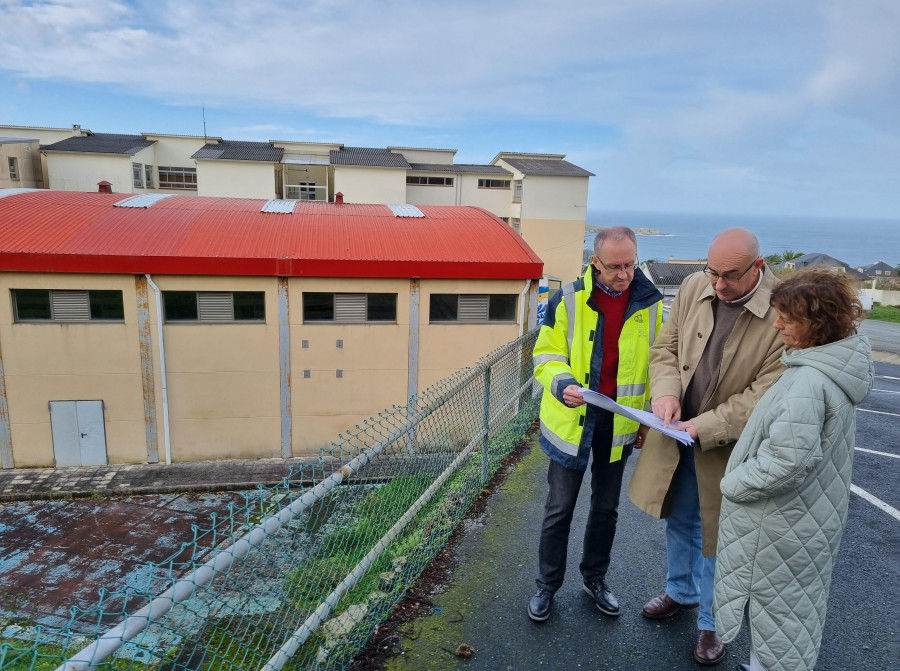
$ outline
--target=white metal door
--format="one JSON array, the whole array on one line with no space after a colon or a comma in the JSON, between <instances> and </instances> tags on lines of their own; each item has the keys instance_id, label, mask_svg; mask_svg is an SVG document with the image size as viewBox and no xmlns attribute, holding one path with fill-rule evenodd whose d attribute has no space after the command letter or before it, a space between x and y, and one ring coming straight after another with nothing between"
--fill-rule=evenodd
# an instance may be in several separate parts
<instances>
[{"instance_id":1,"label":"white metal door","mask_svg":"<svg viewBox=\"0 0 900 671\"><path fill-rule=\"evenodd\" d=\"M55 463L57 467L101 465L107 464L107 458L105 438L105 428L102 401L50 401L51 426L54 448Z\"/></svg>"}]
</instances>

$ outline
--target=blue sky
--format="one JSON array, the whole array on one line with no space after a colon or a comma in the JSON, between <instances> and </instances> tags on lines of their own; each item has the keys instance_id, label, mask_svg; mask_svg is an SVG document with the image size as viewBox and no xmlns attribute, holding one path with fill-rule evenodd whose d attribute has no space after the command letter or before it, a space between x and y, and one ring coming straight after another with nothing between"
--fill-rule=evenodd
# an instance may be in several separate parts
<instances>
[{"instance_id":1,"label":"blue sky","mask_svg":"<svg viewBox=\"0 0 900 671\"><path fill-rule=\"evenodd\" d=\"M485 1L381 0L231 1L0 0L0 124L68 127L76 123L97 132L203 134L203 105L208 133L228 139L330 141L352 146L407 146L457 149L456 162L488 163L499 151L556 152L597 175L591 179L589 209L900 218L900 3L895 0L691 0Z\"/></svg>"}]
</instances>

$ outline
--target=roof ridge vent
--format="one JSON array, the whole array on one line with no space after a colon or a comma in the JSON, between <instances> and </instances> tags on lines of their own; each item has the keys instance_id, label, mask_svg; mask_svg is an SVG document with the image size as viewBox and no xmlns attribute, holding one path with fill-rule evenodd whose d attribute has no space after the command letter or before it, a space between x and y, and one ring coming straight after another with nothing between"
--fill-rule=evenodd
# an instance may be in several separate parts
<instances>
[{"instance_id":1,"label":"roof ridge vent","mask_svg":"<svg viewBox=\"0 0 900 671\"><path fill-rule=\"evenodd\" d=\"M387 206L391 209L395 217L400 218L425 218L425 214L420 209L414 205L406 204L388 204Z\"/></svg>"},{"instance_id":2,"label":"roof ridge vent","mask_svg":"<svg viewBox=\"0 0 900 671\"><path fill-rule=\"evenodd\" d=\"M269 199L262 207L260 211L268 213L281 213L290 214L294 213L295 206L298 201L293 199Z\"/></svg>"},{"instance_id":3,"label":"roof ridge vent","mask_svg":"<svg viewBox=\"0 0 900 671\"><path fill-rule=\"evenodd\" d=\"M176 194L138 194L114 203L114 207L149 208L164 199L174 196Z\"/></svg>"}]
</instances>

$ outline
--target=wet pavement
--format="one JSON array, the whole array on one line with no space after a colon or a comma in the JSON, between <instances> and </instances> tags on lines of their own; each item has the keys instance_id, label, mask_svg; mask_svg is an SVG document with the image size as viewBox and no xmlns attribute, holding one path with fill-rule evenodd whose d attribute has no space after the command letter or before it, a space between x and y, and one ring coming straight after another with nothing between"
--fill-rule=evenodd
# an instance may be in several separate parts
<instances>
[{"instance_id":1,"label":"wet pavement","mask_svg":"<svg viewBox=\"0 0 900 671\"><path fill-rule=\"evenodd\" d=\"M691 657L697 634L696 611L683 611L667 621L650 621L640 615L642 605L665 588L666 562L664 525L633 506L626 493L635 458L627 463L616 538L607 582L620 601L620 617L603 616L582 589L578 567L590 493L589 480L583 485L572 525L566 579L554 600L550 618L544 623L531 622L526 613L527 602L536 589L537 547L546 493L547 458L536 443L488 501L483 517L467 523L465 536L452 553L456 566L446 586L433 595L434 613L401 626L400 650L388 661L388 671L448 670L485 671L532 669L592 669L655 671L696 671L702 668ZM858 491L851 495L848 520L834 572L817 671L871 671L900 670L900 560L900 517L895 516L900 505L900 395L900 365L876 362L876 389L857 414L857 449L852 480ZM728 645L726 659L715 668L728 671L749 660L749 635L745 625L737 639ZM474 647L472 658L462 659L453 653L462 642ZM892 509L893 514L862 497L861 492L872 495Z\"/></svg>"}]
</instances>

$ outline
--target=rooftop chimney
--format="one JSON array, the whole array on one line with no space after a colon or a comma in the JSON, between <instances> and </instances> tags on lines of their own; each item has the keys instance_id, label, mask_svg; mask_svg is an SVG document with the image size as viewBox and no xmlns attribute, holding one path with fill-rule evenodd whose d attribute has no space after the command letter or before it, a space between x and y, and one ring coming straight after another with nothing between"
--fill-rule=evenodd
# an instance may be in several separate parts
<instances>
[{"instance_id":1,"label":"rooftop chimney","mask_svg":"<svg viewBox=\"0 0 900 671\"><path fill-rule=\"evenodd\" d=\"M98 182L98 193L113 193L112 188L112 184L105 180Z\"/></svg>"},{"instance_id":2,"label":"rooftop chimney","mask_svg":"<svg viewBox=\"0 0 900 671\"><path fill-rule=\"evenodd\" d=\"M338 191L335 195L335 201L333 201L337 204L343 204L343 193Z\"/></svg>"}]
</instances>

